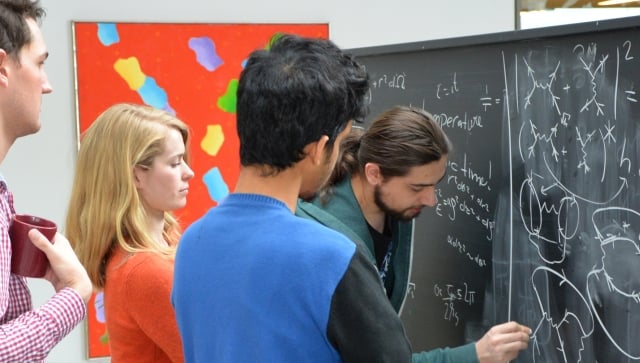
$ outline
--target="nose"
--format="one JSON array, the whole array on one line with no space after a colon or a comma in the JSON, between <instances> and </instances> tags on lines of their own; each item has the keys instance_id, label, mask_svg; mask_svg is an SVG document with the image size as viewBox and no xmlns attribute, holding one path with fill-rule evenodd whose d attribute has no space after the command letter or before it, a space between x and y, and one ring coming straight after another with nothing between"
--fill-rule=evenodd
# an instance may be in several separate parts
<instances>
[{"instance_id":1,"label":"nose","mask_svg":"<svg viewBox=\"0 0 640 363\"><path fill-rule=\"evenodd\" d=\"M421 195L420 202L423 205L430 207L434 207L437 203L437 198L435 190L435 186L431 188L426 188L424 191L423 195Z\"/></svg>"},{"instance_id":2,"label":"nose","mask_svg":"<svg viewBox=\"0 0 640 363\"><path fill-rule=\"evenodd\" d=\"M194 173L193 171L187 163L184 163L185 171L184 169L183 178L185 180L189 180L193 178L195 174Z\"/></svg>"},{"instance_id":3,"label":"nose","mask_svg":"<svg viewBox=\"0 0 640 363\"><path fill-rule=\"evenodd\" d=\"M52 85L51 85L48 79L48 77L45 72L42 88L42 93L44 94L48 94L53 92Z\"/></svg>"}]
</instances>

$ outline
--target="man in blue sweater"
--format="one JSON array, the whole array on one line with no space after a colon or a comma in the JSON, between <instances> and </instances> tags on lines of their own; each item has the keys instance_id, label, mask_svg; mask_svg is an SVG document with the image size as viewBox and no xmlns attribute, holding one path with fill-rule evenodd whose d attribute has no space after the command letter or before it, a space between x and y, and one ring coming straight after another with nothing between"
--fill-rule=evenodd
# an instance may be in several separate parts
<instances>
[{"instance_id":1,"label":"man in blue sweater","mask_svg":"<svg viewBox=\"0 0 640 363\"><path fill-rule=\"evenodd\" d=\"M268 50L258 50L251 54L240 77L237 95L237 129L240 142L241 171L234 192L188 228L181 239L175 260L175 276L172 297L187 362L411 362L411 348L399 318L387 298L375 267L359 247L343 235L318 223L294 216L298 197L312 197L328 178L338 157L340 142L350 131L353 120L361 119L366 111L364 98L369 86L368 77L363 67L329 41L282 35L274 40Z\"/></svg>"}]
</instances>

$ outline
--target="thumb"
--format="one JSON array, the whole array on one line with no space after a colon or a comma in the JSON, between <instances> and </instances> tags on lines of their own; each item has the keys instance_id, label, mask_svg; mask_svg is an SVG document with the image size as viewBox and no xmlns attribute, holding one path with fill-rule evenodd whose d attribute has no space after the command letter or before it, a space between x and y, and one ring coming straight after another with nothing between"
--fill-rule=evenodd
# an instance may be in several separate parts
<instances>
[{"instance_id":1,"label":"thumb","mask_svg":"<svg viewBox=\"0 0 640 363\"><path fill-rule=\"evenodd\" d=\"M52 244L41 232L34 228L28 232L28 236L32 243L39 249L48 255L51 250L53 249Z\"/></svg>"}]
</instances>

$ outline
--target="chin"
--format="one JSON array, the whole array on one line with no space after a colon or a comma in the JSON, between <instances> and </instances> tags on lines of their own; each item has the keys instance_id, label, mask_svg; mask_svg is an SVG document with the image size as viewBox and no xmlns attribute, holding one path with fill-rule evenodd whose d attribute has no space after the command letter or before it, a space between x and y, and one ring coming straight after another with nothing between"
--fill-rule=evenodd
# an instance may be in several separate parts
<instances>
[{"instance_id":1,"label":"chin","mask_svg":"<svg viewBox=\"0 0 640 363\"><path fill-rule=\"evenodd\" d=\"M397 219L404 222L408 222L413 220L417 218L420 215L421 211L416 212L412 212L408 211L407 212L401 213L391 213L392 216Z\"/></svg>"},{"instance_id":2,"label":"chin","mask_svg":"<svg viewBox=\"0 0 640 363\"><path fill-rule=\"evenodd\" d=\"M316 197L316 193L314 192L300 192L299 197L301 199L308 202L312 200Z\"/></svg>"},{"instance_id":3,"label":"chin","mask_svg":"<svg viewBox=\"0 0 640 363\"><path fill-rule=\"evenodd\" d=\"M40 131L41 127L41 123L39 122L36 124L31 126L34 126L32 127L21 130L24 132L22 132L17 136L20 137L31 135L36 133Z\"/></svg>"}]
</instances>

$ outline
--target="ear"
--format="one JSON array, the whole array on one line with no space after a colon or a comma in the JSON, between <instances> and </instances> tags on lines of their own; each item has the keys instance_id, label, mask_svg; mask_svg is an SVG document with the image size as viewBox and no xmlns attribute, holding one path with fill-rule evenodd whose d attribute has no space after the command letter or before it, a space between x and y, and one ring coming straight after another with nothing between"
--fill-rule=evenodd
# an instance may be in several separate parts
<instances>
[{"instance_id":1,"label":"ear","mask_svg":"<svg viewBox=\"0 0 640 363\"><path fill-rule=\"evenodd\" d=\"M7 87L8 83L9 68L9 64L10 60L8 55L4 49L0 49L0 86L3 87Z\"/></svg>"},{"instance_id":2,"label":"ear","mask_svg":"<svg viewBox=\"0 0 640 363\"><path fill-rule=\"evenodd\" d=\"M326 149L329 138L327 135L323 135L321 138L314 142L309 144L305 147L305 151L308 158L309 157L313 165L319 165L324 163L325 153L326 155L325 149Z\"/></svg>"},{"instance_id":3,"label":"ear","mask_svg":"<svg viewBox=\"0 0 640 363\"><path fill-rule=\"evenodd\" d=\"M377 185L381 183L383 181L383 177L381 173L379 165L374 163L369 162L365 164L364 169L364 173L366 178L369 183L373 185Z\"/></svg>"},{"instance_id":4,"label":"ear","mask_svg":"<svg viewBox=\"0 0 640 363\"><path fill-rule=\"evenodd\" d=\"M142 180L144 180L144 174L147 170L136 164L133 168L133 181L136 188L138 189L142 187Z\"/></svg>"}]
</instances>

